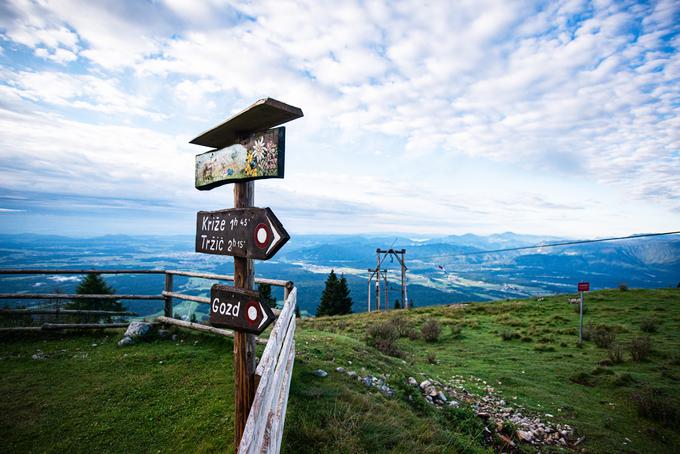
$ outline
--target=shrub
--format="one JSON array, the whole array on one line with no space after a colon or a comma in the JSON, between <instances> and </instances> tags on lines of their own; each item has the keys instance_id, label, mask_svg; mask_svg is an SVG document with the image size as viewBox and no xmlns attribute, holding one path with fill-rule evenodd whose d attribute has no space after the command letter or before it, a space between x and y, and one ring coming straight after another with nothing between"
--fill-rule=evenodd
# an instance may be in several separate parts
<instances>
[{"instance_id":1,"label":"shrub","mask_svg":"<svg viewBox=\"0 0 680 454\"><path fill-rule=\"evenodd\" d=\"M652 318L651 318L643 320L640 324L640 328L643 332L650 333L654 333L658 331L659 323L658 319Z\"/></svg>"},{"instance_id":2,"label":"shrub","mask_svg":"<svg viewBox=\"0 0 680 454\"><path fill-rule=\"evenodd\" d=\"M676 424L680 419L680 413L677 404L667 397L659 390L647 387L633 393L631 397L636 406L637 411L640 416L657 421L670 426Z\"/></svg>"},{"instance_id":3,"label":"shrub","mask_svg":"<svg viewBox=\"0 0 680 454\"><path fill-rule=\"evenodd\" d=\"M441 326L436 320L432 319L427 319L424 323L421 328L421 332L423 339L427 342L437 342L441 333Z\"/></svg>"},{"instance_id":4,"label":"shrub","mask_svg":"<svg viewBox=\"0 0 680 454\"><path fill-rule=\"evenodd\" d=\"M625 283L620 283L618 287L620 291L628 291L629 289L628 285Z\"/></svg>"},{"instance_id":5,"label":"shrub","mask_svg":"<svg viewBox=\"0 0 680 454\"><path fill-rule=\"evenodd\" d=\"M610 328L603 326L599 326L594 329L590 336L596 345L601 348L608 348L614 343L616 336L614 332Z\"/></svg>"},{"instance_id":6,"label":"shrub","mask_svg":"<svg viewBox=\"0 0 680 454\"><path fill-rule=\"evenodd\" d=\"M628 386L634 384L636 380L635 380L631 374L627 373L622 373L624 374L614 376L611 381L612 385L617 387Z\"/></svg>"},{"instance_id":7,"label":"shrub","mask_svg":"<svg viewBox=\"0 0 680 454\"><path fill-rule=\"evenodd\" d=\"M368 334L369 338L367 343L388 356L403 357L403 352L397 347L396 342L399 337L399 335L393 324L386 322L370 326L368 330Z\"/></svg>"},{"instance_id":8,"label":"shrub","mask_svg":"<svg viewBox=\"0 0 680 454\"><path fill-rule=\"evenodd\" d=\"M583 371L573 374L569 379L573 382L581 385L588 386L593 386L592 377L589 373Z\"/></svg>"},{"instance_id":9,"label":"shrub","mask_svg":"<svg viewBox=\"0 0 680 454\"><path fill-rule=\"evenodd\" d=\"M501 338L505 341L507 341L518 338L521 336L519 334L514 332L515 331L507 330L502 330L500 334Z\"/></svg>"},{"instance_id":10,"label":"shrub","mask_svg":"<svg viewBox=\"0 0 680 454\"><path fill-rule=\"evenodd\" d=\"M450 325L449 325L451 332L452 337L455 338L460 338L461 336L463 326L459 324L452 324Z\"/></svg>"},{"instance_id":11,"label":"shrub","mask_svg":"<svg viewBox=\"0 0 680 454\"><path fill-rule=\"evenodd\" d=\"M410 339L408 340L414 341L419 339L420 337L419 333L415 330L412 329L408 331L407 336Z\"/></svg>"},{"instance_id":12,"label":"shrub","mask_svg":"<svg viewBox=\"0 0 680 454\"><path fill-rule=\"evenodd\" d=\"M427 359L428 363L433 364L437 364L436 353L432 352L430 352L429 354L428 352Z\"/></svg>"},{"instance_id":13,"label":"shrub","mask_svg":"<svg viewBox=\"0 0 680 454\"><path fill-rule=\"evenodd\" d=\"M648 336L640 336L632 339L629 345L629 349L632 359L637 362L641 361L645 361L649 356L651 354L652 346L651 338Z\"/></svg>"},{"instance_id":14,"label":"shrub","mask_svg":"<svg viewBox=\"0 0 680 454\"><path fill-rule=\"evenodd\" d=\"M624 349L620 344L616 343L612 343L608 349L608 357L610 361L614 364L622 363L624 359Z\"/></svg>"}]
</instances>

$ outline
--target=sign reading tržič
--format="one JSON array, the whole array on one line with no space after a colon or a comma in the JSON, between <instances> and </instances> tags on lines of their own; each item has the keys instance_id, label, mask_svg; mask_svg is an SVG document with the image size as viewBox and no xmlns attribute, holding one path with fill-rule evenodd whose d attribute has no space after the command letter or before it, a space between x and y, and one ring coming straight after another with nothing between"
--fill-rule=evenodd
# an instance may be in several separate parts
<instances>
[{"instance_id":1,"label":"sign reading tr\u017ei\u010d","mask_svg":"<svg viewBox=\"0 0 680 454\"><path fill-rule=\"evenodd\" d=\"M272 211L268 208L236 208L216 211L198 211L197 216L196 241L195 246L196 252L220 255L227 255L262 260L268 260L288 241L290 237Z\"/></svg>"},{"instance_id":2,"label":"sign reading tr\u017ei\u010d","mask_svg":"<svg viewBox=\"0 0 680 454\"><path fill-rule=\"evenodd\" d=\"M211 299L210 322L212 326L223 327L258 335L276 318L270 308L260 302L259 293L226 285L214 284L211 289Z\"/></svg>"}]
</instances>

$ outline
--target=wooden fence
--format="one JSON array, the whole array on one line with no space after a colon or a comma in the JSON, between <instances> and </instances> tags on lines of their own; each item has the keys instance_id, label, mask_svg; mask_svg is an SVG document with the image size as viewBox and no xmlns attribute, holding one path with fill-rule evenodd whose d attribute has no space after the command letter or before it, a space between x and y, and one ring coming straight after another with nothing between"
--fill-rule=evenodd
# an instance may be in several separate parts
<instances>
[{"instance_id":1,"label":"wooden fence","mask_svg":"<svg viewBox=\"0 0 680 454\"><path fill-rule=\"evenodd\" d=\"M165 274L164 290L159 294L144 295L136 294L96 294L92 295L80 294L45 293L0 293L0 299L66 300L81 299L149 300L162 300L164 316L156 317L158 322L201 331L233 338L233 331L220 329L206 325L179 320L172 318L173 312L173 299L187 300L204 304L210 304L210 298L189 295L175 292L173 286L173 276L181 276L222 281L234 281L234 276L199 272L172 270L122 269L103 269L99 270L83 269L66 270L62 269L5 269L0 271L0 275L64 275L96 273L101 274ZM81 324L67 323L46 323L41 326L35 326L0 328L0 331L27 331L73 329L98 329L127 327L125 323L85 323ZM47 310L42 308L23 310L0 310L0 314L13 315L28 315L52 313L56 315L114 315L100 311ZM255 278L255 283L267 284L284 288L284 301L288 298L290 290L294 287L292 282L288 281L259 278ZM134 315L129 312L120 312L115 315ZM265 340L257 339L257 343L264 344ZM280 311L274 310L274 314L278 315Z\"/></svg>"},{"instance_id":2,"label":"wooden fence","mask_svg":"<svg viewBox=\"0 0 680 454\"><path fill-rule=\"evenodd\" d=\"M295 353L294 335L296 326L295 309L297 302L297 290L290 281L255 278L255 283L262 283L284 288L284 305L282 311L272 310L278 318L271 331L268 340L257 338L255 342L266 345L256 370L256 391L238 453L278 453L280 449ZM221 281L234 281L234 276L198 272L169 270L96 270L18 269L14 270L0 270L0 275L35 274L49 275L98 273L103 274L165 274L165 289L158 295L138 295L134 294L100 295L30 293L0 293L0 299L49 299L53 300L95 298L144 300L164 300L164 316L155 317L157 322L233 338L233 331L172 318L173 298L209 304L211 299L175 292L173 286L173 276L182 276ZM100 324L96 323L68 324L46 323L41 326L4 328L0 330L24 330L29 331L71 329L94 329L127 327L128 323L116 323ZM109 313L112 311L54 310L42 309L1 309L0 313L25 315L58 313L74 315L137 315L129 312Z\"/></svg>"},{"instance_id":3,"label":"wooden fence","mask_svg":"<svg viewBox=\"0 0 680 454\"><path fill-rule=\"evenodd\" d=\"M296 324L295 313L295 307L297 303L297 289L293 288L286 299L282 310L271 332L263 354L256 370L256 379L257 387L254 400L250 411L239 447L238 454L265 453L278 453L280 449L295 353L295 344L294 337Z\"/></svg>"}]
</instances>

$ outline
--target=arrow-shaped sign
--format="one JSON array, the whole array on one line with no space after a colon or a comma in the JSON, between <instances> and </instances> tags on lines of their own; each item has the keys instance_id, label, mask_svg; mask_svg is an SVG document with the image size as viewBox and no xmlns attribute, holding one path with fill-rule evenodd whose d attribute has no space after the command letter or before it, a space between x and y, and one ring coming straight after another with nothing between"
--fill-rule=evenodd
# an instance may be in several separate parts
<instances>
[{"instance_id":1,"label":"arrow-shaped sign","mask_svg":"<svg viewBox=\"0 0 680 454\"><path fill-rule=\"evenodd\" d=\"M259 335L276 317L268 306L261 303L259 293L225 285L216 284L211 287L211 299L210 322L212 326L223 327Z\"/></svg>"},{"instance_id":2,"label":"arrow-shaped sign","mask_svg":"<svg viewBox=\"0 0 680 454\"><path fill-rule=\"evenodd\" d=\"M203 211L197 212L196 252L220 255L227 255L262 260L268 260L288 241L290 237L272 211L268 208L236 208L209 212Z\"/></svg>"}]
</instances>

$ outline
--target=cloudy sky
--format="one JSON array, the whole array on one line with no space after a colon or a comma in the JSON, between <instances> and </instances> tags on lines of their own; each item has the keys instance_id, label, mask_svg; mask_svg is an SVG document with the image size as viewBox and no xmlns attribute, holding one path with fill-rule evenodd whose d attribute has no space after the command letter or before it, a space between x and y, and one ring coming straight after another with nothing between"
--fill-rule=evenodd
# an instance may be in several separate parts
<instances>
[{"instance_id":1,"label":"cloudy sky","mask_svg":"<svg viewBox=\"0 0 680 454\"><path fill-rule=\"evenodd\" d=\"M403 232L408 233L486 233L507 231L585 237L680 229L680 8L678 2L572 1L452 1L374 2L172 0L136 1L3 0L0 5L0 232L31 232L82 235L129 233L194 234L196 211L231 207L232 197L229 185L205 193L193 189L194 155L207 150L187 141L259 99L268 96L302 108L306 116L287 125L286 179L256 182L256 205L271 207L291 233Z\"/></svg>"}]
</instances>

